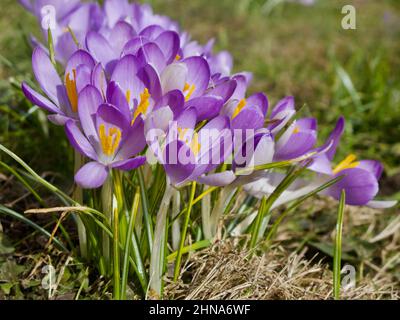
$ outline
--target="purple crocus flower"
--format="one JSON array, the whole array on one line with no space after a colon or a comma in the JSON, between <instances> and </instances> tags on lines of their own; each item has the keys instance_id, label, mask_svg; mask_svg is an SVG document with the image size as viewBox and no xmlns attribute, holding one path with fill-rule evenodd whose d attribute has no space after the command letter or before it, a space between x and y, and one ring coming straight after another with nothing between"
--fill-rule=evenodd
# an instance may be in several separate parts
<instances>
[{"instance_id":1,"label":"purple crocus flower","mask_svg":"<svg viewBox=\"0 0 400 320\"><path fill-rule=\"evenodd\" d=\"M379 207L392 206L396 202L388 201L377 201L373 200L379 190L379 180L383 171L383 167L380 162L372 160L358 160L354 154L349 155L335 166L331 164L333 160L342 135L344 131L345 121L342 116L338 121L334 129L328 139L332 144L331 148L325 153L319 155L314 159L314 163L311 165L310 169L323 175L330 178L343 177L340 181L323 192L338 200L343 189L346 193L346 203L350 205L366 205L374 207Z\"/></svg>"},{"instance_id":2,"label":"purple crocus flower","mask_svg":"<svg viewBox=\"0 0 400 320\"><path fill-rule=\"evenodd\" d=\"M80 128L76 121L71 120L67 121L65 128L68 139L74 148L83 155L93 160L86 164L76 173L75 178L76 183L84 188L97 188L103 185L111 169L130 171L144 164L145 156L135 156L145 148L144 125L142 118L140 117L132 121L131 113L125 108L107 103L103 103L103 97L96 87L89 85L82 90L79 95L78 106L79 119L81 127Z\"/></svg>"},{"instance_id":3,"label":"purple crocus flower","mask_svg":"<svg viewBox=\"0 0 400 320\"><path fill-rule=\"evenodd\" d=\"M274 161L288 160L297 158L311 151L314 147L316 143L317 139L317 123L316 119L312 118L304 118L297 120L295 120L276 142Z\"/></svg>"},{"instance_id":4,"label":"purple crocus flower","mask_svg":"<svg viewBox=\"0 0 400 320\"><path fill-rule=\"evenodd\" d=\"M24 82L22 84L22 89L26 97L34 104L50 112L49 119L54 123L58 125L63 125L69 119L77 119L78 99L78 92L91 82L91 72L95 65L95 61L86 51L80 50L76 51L67 62L65 74L65 83L59 76L55 68L47 54L42 48L38 47L34 51L32 57L32 66L35 77L41 88L46 95L46 97L37 92Z\"/></svg>"},{"instance_id":5,"label":"purple crocus flower","mask_svg":"<svg viewBox=\"0 0 400 320\"><path fill-rule=\"evenodd\" d=\"M203 128L196 132L195 127L197 121L196 116L196 110L192 108L187 109L178 116L175 122L171 123L173 116L172 110L168 112L168 106L158 110L148 118L146 126L148 133L150 129L159 129L170 123L165 137L157 137L159 141L155 141L156 135L149 139L148 143L155 156L164 165L165 171L169 179L171 184L179 187L191 181L197 181L208 185L221 186L231 183L235 178L233 171L228 171L216 173L211 173L232 153L232 144L229 123L229 119L225 116L218 116L207 123ZM159 144L160 140L165 141L163 144ZM161 114L164 119L158 118Z\"/></svg>"}]
</instances>

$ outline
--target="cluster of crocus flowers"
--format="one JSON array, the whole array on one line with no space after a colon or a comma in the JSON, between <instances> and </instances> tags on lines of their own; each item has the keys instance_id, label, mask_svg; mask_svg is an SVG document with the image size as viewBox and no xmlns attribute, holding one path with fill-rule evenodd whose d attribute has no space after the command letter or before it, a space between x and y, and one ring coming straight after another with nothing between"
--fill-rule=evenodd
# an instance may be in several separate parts
<instances>
[{"instance_id":1,"label":"cluster of crocus flowers","mask_svg":"<svg viewBox=\"0 0 400 320\"><path fill-rule=\"evenodd\" d=\"M194 180L219 186L232 183L235 178L245 184L246 179L238 179L235 175L236 162L225 172L214 172L228 157L227 153L237 153L237 134L231 134L230 143L225 143L224 153L216 163L204 163L199 159L209 152L197 139L202 130L214 129L222 132L242 130L242 140L252 139L253 150L246 157L257 158L257 164L296 159L308 154L313 161L309 168L320 176L330 177L344 174L346 178L326 192L337 199L342 188L348 192L348 203L355 205L371 204L378 191L378 180L382 171L381 165L373 160L358 161L351 155L334 167L331 162L344 127L344 119L339 120L337 127L327 143L332 145L313 157L312 152L316 150L317 134L316 120L312 118L293 120L295 113L294 100L291 96L283 99L268 113L269 105L267 97L262 92L246 97L246 90L252 77L247 73L231 75L232 59L228 53L212 54L212 42L203 47L190 39L186 32L181 32L177 24L166 17L153 14L149 6L109 0L101 8L98 4L70 1L64 5L57 1L23 1L24 6L43 19L43 6L55 7L57 32L53 33L55 45L64 42L64 37L75 37L69 48L59 48L55 53L57 60L63 62L65 73L60 77L45 48L39 46L33 51L32 64L35 77L45 96L23 83L22 88L27 98L50 113L49 118L54 123L65 126L68 138L75 149L95 162L87 164L77 173L76 182L86 188L102 186L109 168L131 170L144 163L144 157L131 158L142 152L146 144L145 134L151 129L166 129L170 121L177 121L180 133L176 135L178 150L186 149L194 160L189 165L163 163L172 184L178 185ZM245 188L259 196L262 189L258 185L267 186L266 180L258 175L260 179ZM222 137L206 145L215 150ZM89 180L91 169L97 173L95 181ZM89 15L89 22L82 19L82 11ZM181 134L183 130L191 132L191 137ZM241 141L241 147L249 145L249 141ZM260 140L264 146L257 148ZM171 149L167 144L164 151ZM200 123L202 128L196 131ZM245 135L246 131L254 133Z\"/></svg>"},{"instance_id":2,"label":"cluster of crocus flowers","mask_svg":"<svg viewBox=\"0 0 400 320\"><path fill-rule=\"evenodd\" d=\"M232 74L233 59L228 52L212 53L213 40L203 46L190 39L188 33L181 31L176 23L167 17L155 15L148 5L131 4L126 0L105 0L103 6L90 2L45 0L23 0L23 4L42 21L44 6L52 6L56 14L54 31L44 33L52 37L53 49L37 43L32 58L33 71L42 93L23 82L22 91L31 102L47 111L49 120L65 128L66 136L73 147L85 159L75 174L75 182L83 189L95 189L104 185L106 190L108 178L113 171L130 172L145 165L148 181L159 179L151 175L162 167L167 186L157 213L153 244L149 239L147 246L154 249L150 264L151 287L160 294L163 268L160 264L165 239L167 212L173 197L173 230L179 229L179 189L191 184L193 189L189 212L197 184L221 188L221 194L212 212L206 195L202 196L203 235L206 239L215 236L216 226L233 193L239 187L252 196L262 198L271 196L285 178L285 174L272 168L284 165L304 167L310 174L305 178L299 178L278 196L271 209L300 198L331 180L341 176L340 181L320 192L337 199L345 189L347 205L366 205L383 208L393 206L395 202L374 200L379 190L378 181L382 172L382 164L371 160L358 160L353 154L340 161L334 158L344 127L344 119L340 118L324 144L317 145L317 120L313 118L296 118L294 97L287 97L272 106L264 93L247 94L252 77L246 72ZM235 227L233 234L245 231L257 214L250 214ZM179 266L187 225L183 233L175 233L171 236L181 242L181 248L176 255ZM158 163L157 170L152 165L154 158Z\"/></svg>"}]
</instances>

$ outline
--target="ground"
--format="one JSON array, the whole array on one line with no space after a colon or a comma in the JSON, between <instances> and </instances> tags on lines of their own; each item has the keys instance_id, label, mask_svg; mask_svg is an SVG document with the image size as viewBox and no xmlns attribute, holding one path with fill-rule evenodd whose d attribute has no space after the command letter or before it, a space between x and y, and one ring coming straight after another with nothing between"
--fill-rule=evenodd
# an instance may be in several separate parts
<instances>
[{"instance_id":1,"label":"ground","mask_svg":"<svg viewBox=\"0 0 400 320\"><path fill-rule=\"evenodd\" d=\"M261 0L221 1L191 0L152 0L155 10L176 19L200 41L215 37L217 50L229 50L235 58L235 71L247 70L255 73L250 92L263 91L268 95L271 105L286 95L294 95L303 116L317 116L322 141L341 114L347 119L346 133L337 158L353 153L362 158L371 158L383 161L385 168L380 195L400 200L400 129L400 42L400 3L395 0L320 0L312 7L290 3L271 6L272 1ZM284 298L331 298L331 256L337 204L322 198L308 202L286 219L271 247L260 256L252 256L248 273L243 273L245 252L238 252L237 241L217 243L206 251L194 254L187 262L187 270L180 283L168 285L166 295L171 298ZM0 25L0 143L11 149L45 177L67 191L71 188L72 159L61 129L47 124L43 114L26 102L19 87L21 80L33 80L30 64L31 49L26 37L36 29L34 19L27 14L12 0L3 0ZM41 285L47 270L42 268L50 262L55 266L58 286L50 298L110 298L109 284L75 256L66 256L27 226L8 217L0 216L0 298L49 299L49 292ZM382 211L353 207L346 210L344 229L344 262L354 266L357 271L356 288L342 294L348 298L398 298L400 277L400 224L398 208ZM57 205L57 200L41 190L41 202L27 192L6 166L17 167L8 157L0 156L0 203L18 212L39 207L42 200L48 206ZM341 6L352 3L357 11L357 30L341 29ZM29 216L51 230L59 216ZM223 277L225 273L238 275L228 279ZM226 262L218 265L216 255ZM73 226L67 223L66 230L73 230Z\"/></svg>"}]
</instances>

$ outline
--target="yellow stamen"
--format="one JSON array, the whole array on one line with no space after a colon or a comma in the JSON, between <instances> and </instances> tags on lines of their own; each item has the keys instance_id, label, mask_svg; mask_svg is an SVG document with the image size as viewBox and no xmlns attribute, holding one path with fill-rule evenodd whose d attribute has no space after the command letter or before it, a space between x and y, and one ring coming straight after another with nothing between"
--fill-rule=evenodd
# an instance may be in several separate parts
<instances>
[{"instance_id":1,"label":"yellow stamen","mask_svg":"<svg viewBox=\"0 0 400 320\"><path fill-rule=\"evenodd\" d=\"M70 78L70 73L67 74L65 79L66 87L67 94L70 102L71 103L72 111L76 113L78 110L78 95L76 85L76 71L77 70L73 69L73 79Z\"/></svg>"},{"instance_id":2,"label":"yellow stamen","mask_svg":"<svg viewBox=\"0 0 400 320\"><path fill-rule=\"evenodd\" d=\"M300 128L296 126L293 131L293 134L296 134L300 132Z\"/></svg>"},{"instance_id":3,"label":"yellow stamen","mask_svg":"<svg viewBox=\"0 0 400 320\"><path fill-rule=\"evenodd\" d=\"M232 119L234 119L242 110L246 105L247 103L246 99L242 99L238 104L235 109L232 115Z\"/></svg>"},{"instance_id":4,"label":"yellow stamen","mask_svg":"<svg viewBox=\"0 0 400 320\"><path fill-rule=\"evenodd\" d=\"M356 157L354 154L350 154L333 169L333 174L336 174L346 169L349 169L357 167L359 164L359 162L356 162Z\"/></svg>"},{"instance_id":5,"label":"yellow stamen","mask_svg":"<svg viewBox=\"0 0 400 320\"><path fill-rule=\"evenodd\" d=\"M188 130L187 128L185 129L181 129L183 128L178 127L179 138L180 140L184 140L186 134Z\"/></svg>"},{"instance_id":6,"label":"yellow stamen","mask_svg":"<svg viewBox=\"0 0 400 320\"><path fill-rule=\"evenodd\" d=\"M131 91L129 90L128 89L125 96L128 103L129 104L131 100Z\"/></svg>"},{"instance_id":7,"label":"yellow stamen","mask_svg":"<svg viewBox=\"0 0 400 320\"><path fill-rule=\"evenodd\" d=\"M189 83L185 83L185 85L183 91L185 93L186 93L185 97L185 101L188 101L192 95L196 88L194 84L190 85Z\"/></svg>"},{"instance_id":8,"label":"yellow stamen","mask_svg":"<svg viewBox=\"0 0 400 320\"><path fill-rule=\"evenodd\" d=\"M200 151L201 146L199 142L199 139L197 131L196 133L195 131L190 144L190 147L193 152L196 157Z\"/></svg>"},{"instance_id":9,"label":"yellow stamen","mask_svg":"<svg viewBox=\"0 0 400 320\"><path fill-rule=\"evenodd\" d=\"M131 124L133 125L133 124L138 116L141 114L145 114L150 104L150 102L149 100L151 96L147 88L145 88L143 92L140 95L140 101L134 113L133 119Z\"/></svg>"},{"instance_id":10,"label":"yellow stamen","mask_svg":"<svg viewBox=\"0 0 400 320\"><path fill-rule=\"evenodd\" d=\"M178 53L175 58L175 61L179 61L181 58L181 57Z\"/></svg>"},{"instance_id":11,"label":"yellow stamen","mask_svg":"<svg viewBox=\"0 0 400 320\"><path fill-rule=\"evenodd\" d=\"M99 128L99 136L102 149L103 153L108 156L110 156L114 155L120 143L121 139L121 131L117 128L113 127L109 128L108 133L106 133L105 125L101 124Z\"/></svg>"}]
</instances>

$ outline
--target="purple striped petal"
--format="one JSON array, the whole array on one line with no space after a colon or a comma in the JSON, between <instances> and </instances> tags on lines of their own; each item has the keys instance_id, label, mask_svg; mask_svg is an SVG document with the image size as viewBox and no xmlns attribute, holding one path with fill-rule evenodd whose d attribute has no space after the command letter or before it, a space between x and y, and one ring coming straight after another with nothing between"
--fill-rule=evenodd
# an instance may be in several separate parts
<instances>
[{"instance_id":1,"label":"purple striped petal","mask_svg":"<svg viewBox=\"0 0 400 320\"><path fill-rule=\"evenodd\" d=\"M24 82L23 82L21 87L23 92L27 99L28 99L34 104L50 112L55 113L60 113L61 111L58 107L49 100L40 94L35 91Z\"/></svg>"},{"instance_id":2,"label":"purple striped petal","mask_svg":"<svg viewBox=\"0 0 400 320\"><path fill-rule=\"evenodd\" d=\"M166 63L164 55L160 48L159 48L157 44L150 42L141 47L138 52L137 55L140 65L144 66L147 64L151 64L160 75L166 66Z\"/></svg>"},{"instance_id":3,"label":"purple striped petal","mask_svg":"<svg viewBox=\"0 0 400 320\"><path fill-rule=\"evenodd\" d=\"M87 139L82 133L80 129L78 127L75 121L69 120L65 125L65 129L67 137L74 148L83 155L94 160L97 160L97 155L94 149Z\"/></svg>"},{"instance_id":4,"label":"purple striped petal","mask_svg":"<svg viewBox=\"0 0 400 320\"><path fill-rule=\"evenodd\" d=\"M207 62L204 58L200 57L190 57L182 61L187 67L188 71L186 81L190 85L194 85L195 89L191 97L192 98L198 97L203 94L208 87L210 80L210 70L209 66Z\"/></svg>"},{"instance_id":5,"label":"purple striped petal","mask_svg":"<svg viewBox=\"0 0 400 320\"><path fill-rule=\"evenodd\" d=\"M236 90L237 84L236 80L228 80L221 83L219 84L214 88L207 92L210 95L220 96L223 99L224 103L228 101Z\"/></svg>"},{"instance_id":6,"label":"purple striped petal","mask_svg":"<svg viewBox=\"0 0 400 320\"><path fill-rule=\"evenodd\" d=\"M116 156L116 159L127 159L132 157L139 153L143 150L146 145L144 130L144 124L142 119L138 118L135 122L134 126L131 126L128 128L124 138L121 142L121 146Z\"/></svg>"},{"instance_id":7,"label":"purple striped petal","mask_svg":"<svg viewBox=\"0 0 400 320\"><path fill-rule=\"evenodd\" d=\"M116 53L121 53L123 49L130 39L132 39L135 35L135 31L134 31L132 26L126 22L124 21L119 21L113 28L110 33L109 40L110 43L112 47Z\"/></svg>"},{"instance_id":8,"label":"purple striped petal","mask_svg":"<svg viewBox=\"0 0 400 320\"><path fill-rule=\"evenodd\" d=\"M89 85L83 89L80 93L78 97L78 113L80 121L83 131L90 142L98 141L98 135L95 123L94 122L94 117L98 110L99 106L103 103L103 99L100 93L96 87Z\"/></svg>"},{"instance_id":9,"label":"purple striped petal","mask_svg":"<svg viewBox=\"0 0 400 320\"><path fill-rule=\"evenodd\" d=\"M268 111L268 98L262 93L256 93L246 99L248 107L249 106L254 106L258 107L264 116L264 118Z\"/></svg>"},{"instance_id":10,"label":"purple striped petal","mask_svg":"<svg viewBox=\"0 0 400 320\"><path fill-rule=\"evenodd\" d=\"M150 40L144 37L139 36L132 39L127 42L122 50L122 56L129 55L127 54L136 55L139 49L146 44L150 42Z\"/></svg>"},{"instance_id":11,"label":"purple striped petal","mask_svg":"<svg viewBox=\"0 0 400 320\"><path fill-rule=\"evenodd\" d=\"M96 32L91 31L87 34L86 41L86 45L89 51L95 59L99 62L101 62L104 68L109 69L111 68L110 64L113 60L117 58L118 56L114 51L107 40L103 36Z\"/></svg>"},{"instance_id":12,"label":"purple striped petal","mask_svg":"<svg viewBox=\"0 0 400 320\"><path fill-rule=\"evenodd\" d=\"M335 177L340 176L344 176L341 180L327 190L327 193L333 197L338 200L340 199L341 191L345 189L346 195L346 203L350 205L365 205L375 197L379 189L377 180L373 173L367 171L363 169L357 168L351 169L346 169L337 174Z\"/></svg>"},{"instance_id":13,"label":"purple striped petal","mask_svg":"<svg viewBox=\"0 0 400 320\"><path fill-rule=\"evenodd\" d=\"M112 168L121 170L126 171L130 171L135 169L143 165L146 161L146 157L144 156L140 156L138 157L121 161L115 162L111 165Z\"/></svg>"},{"instance_id":14,"label":"purple striped petal","mask_svg":"<svg viewBox=\"0 0 400 320\"><path fill-rule=\"evenodd\" d=\"M42 89L46 94L54 103L59 105L60 104L59 100L60 88L64 86L58 74L46 53L41 47L36 47L33 53L32 60L32 64L33 70L35 77Z\"/></svg>"},{"instance_id":15,"label":"purple striped petal","mask_svg":"<svg viewBox=\"0 0 400 320\"><path fill-rule=\"evenodd\" d=\"M165 58L166 58L168 64L172 63L175 59L177 55L180 48L180 40L179 36L176 32L172 31L166 31L162 33L153 41L156 43L163 53Z\"/></svg>"},{"instance_id":16,"label":"purple striped petal","mask_svg":"<svg viewBox=\"0 0 400 320\"><path fill-rule=\"evenodd\" d=\"M79 65L84 65L88 67L91 71L94 68L95 64L95 62L92 56L86 51L82 50L78 50L71 56L67 63L66 68L65 74L71 74L72 76L73 70L77 69Z\"/></svg>"},{"instance_id":17,"label":"purple striped petal","mask_svg":"<svg viewBox=\"0 0 400 320\"><path fill-rule=\"evenodd\" d=\"M207 119L211 119L217 116L220 112L222 108L223 104L223 99L217 96L203 96L191 99L185 104L185 108L194 108L197 113L197 121L202 121Z\"/></svg>"},{"instance_id":18,"label":"purple striped petal","mask_svg":"<svg viewBox=\"0 0 400 320\"><path fill-rule=\"evenodd\" d=\"M197 180L199 183L208 185L213 186L222 187L231 184L236 178L235 174L231 171L226 171L222 172L213 174L205 175L198 177Z\"/></svg>"}]
</instances>

